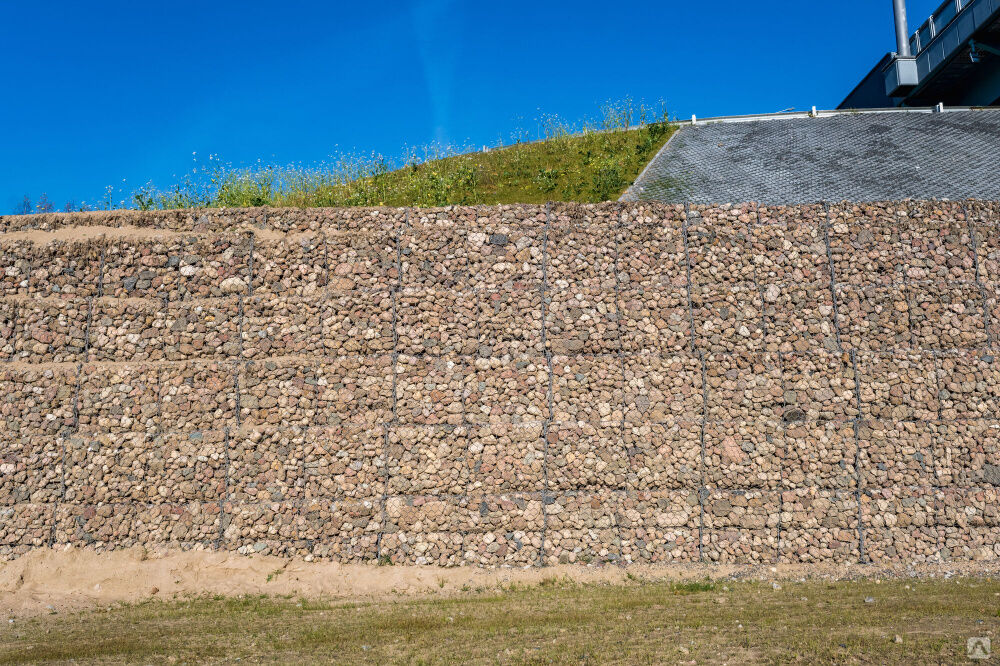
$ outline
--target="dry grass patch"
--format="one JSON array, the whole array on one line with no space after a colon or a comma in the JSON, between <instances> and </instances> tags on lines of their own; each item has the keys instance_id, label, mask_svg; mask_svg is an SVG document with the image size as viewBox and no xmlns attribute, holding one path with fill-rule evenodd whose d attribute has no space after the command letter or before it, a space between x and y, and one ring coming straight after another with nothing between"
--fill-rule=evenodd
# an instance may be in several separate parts
<instances>
[{"instance_id":1,"label":"dry grass patch","mask_svg":"<svg viewBox=\"0 0 1000 666\"><path fill-rule=\"evenodd\" d=\"M539 585L470 590L452 598L347 603L286 597L201 598L140 603L81 613L42 616L4 625L0 639L0 663L74 662L92 663L249 661L315 663L659 663L694 660L699 663L854 662L891 663L934 663L964 660L967 637L995 636L1000 625L1000 584L988 579L827 582L784 582L776 590L771 583L718 581L671 583L634 580L624 585L582 584L551 578Z\"/></svg>"}]
</instances>

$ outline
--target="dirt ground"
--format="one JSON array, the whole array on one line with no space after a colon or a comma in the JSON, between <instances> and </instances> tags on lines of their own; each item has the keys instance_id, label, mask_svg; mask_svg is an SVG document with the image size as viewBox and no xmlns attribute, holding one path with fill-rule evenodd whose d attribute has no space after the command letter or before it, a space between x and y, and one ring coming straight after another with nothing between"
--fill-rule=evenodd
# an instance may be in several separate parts
<instances>
[{"instance_id":1,"label":"dirt ground","mask_svg":"<svg viewBox=\"0 0 1000 666\"><path fill-rule=\"evenodd\" d=\"M588 583L619 583L640 579L650 581L735 580L837 580L897 578L936 578L996 576L1000 573L1000 563L950 563L889 567L873 565L778 565L774 566L694 565L565 566L521 569L448 568L405 566L349 565L289 558L202 551L151 552L140 547L108 553L74 549L37 550L13 561L0 563L0 616L21 617L66 610L78 610L149 599L166 600L208 595L296 595L312 598L378 600L426 595L448 596L474 589L488 589L515 584L531 585L554 579Z\"/></svg>"}]
</instances>

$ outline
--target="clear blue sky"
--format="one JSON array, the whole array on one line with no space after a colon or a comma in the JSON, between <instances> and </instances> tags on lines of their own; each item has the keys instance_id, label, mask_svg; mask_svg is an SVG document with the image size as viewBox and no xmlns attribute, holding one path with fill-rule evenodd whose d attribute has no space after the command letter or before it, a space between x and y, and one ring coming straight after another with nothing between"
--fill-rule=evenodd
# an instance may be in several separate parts
<instances>
[{"instance_id":1,"label":"clear blue sky","mask_svg":"<svg viewBox=\"0 0 1000 666\"><path fill-rule=\"evenodd\" d=\"M192 153L218 155L234 164L312 162L342 150L398 155L404 145L422 145L434 140L490 145L519 127L532 128L539 111L572 119L595 114L601 102L628 96L653 102L662 98L681 117L780 111L789 107L834 108L894 42L890 0L663 2L549 2L513 0L485 3L442 0L357 2L322 1L172 0L85 2L0 0L0 212L9 212L26 193L34 199L44 191L58 208L67 200L97 201L107 185L169 184L192 167ZM908 0L913 29L940 1Z\"/></svg>"}]
</instances>

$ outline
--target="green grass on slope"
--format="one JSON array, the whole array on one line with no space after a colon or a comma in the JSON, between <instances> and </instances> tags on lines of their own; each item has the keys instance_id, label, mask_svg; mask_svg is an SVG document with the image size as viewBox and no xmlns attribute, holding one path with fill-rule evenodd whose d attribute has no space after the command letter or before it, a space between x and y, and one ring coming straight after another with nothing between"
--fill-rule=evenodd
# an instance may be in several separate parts
<instances>
[{"instance_id":1,"label":"green grass on slope","mask_svg":"<svg viewBox=\"0 0 1000 666\"><path fill-rule=\"evenodd\" d=\"M622 585L584 585L553 579L541 585L471 591L456 597L352 603L264 597L200 599L145 603L84 613L58 614L17 621L0 629L0 664L53 662L100 663L318 663L513 664L810 663L964 663L968 637L992 637L995 650L1000 643L1000 585L990 580L908 580L833 582L784 582L778 590L769 583L719 581L691 584L637 581Z\"/></svg>"},{"instance_id":2,"label":"green grass on slope","mask_svg":"<svg viewBox=\"0 0 1000 666\"><path fill-rule=\"evenodd\" d=\"M553 200L584 202L598 202L618 199L677 128L661 115L657 122L647 122L651 110L626 103L603 108L603 119L571 127L553 118L546 119L541 142L522 142L481 152L456 153L454 149L434 150L429 157L406 159L402 168L392 168L385 158L339 157L334 163L306 166L234 168L224 165L211 156L207 165L196 168L182 183L163 191L149 184L125 195L115 203L111 189L104 207L159 208L281 206L427 206L520 203L540 203Z\"/></svg>"},{"instance_id":3,"label":"green grass on slope","mask_svg":"<svg viewBox=\"0 0 1000 666\"><path fill-rule=\"evenodd\" d=\"M674 131L674 125L658 124L637 129L552 138L545 141L450 157L392 171L344 184L309 186L273 193L267 203L271 205L315 206L434 206L456 204L542 203L552 200L584 202L598 202L618 199ZM244 195L233 192L237 198L223 205L249 205Z\"/></svg>"}]
</instances>

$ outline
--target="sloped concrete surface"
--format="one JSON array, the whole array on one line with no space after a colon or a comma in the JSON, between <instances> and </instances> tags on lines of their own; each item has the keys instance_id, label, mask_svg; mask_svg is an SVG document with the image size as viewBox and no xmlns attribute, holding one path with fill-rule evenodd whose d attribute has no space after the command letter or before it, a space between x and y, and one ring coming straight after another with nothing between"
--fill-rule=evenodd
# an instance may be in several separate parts
<instances>
[{"instance_id":1,"label":"sloped concrete surface","mask_svg":"<svg viewBox=\"0 0 1000 666\"><path fill-rule=\"evenodd\" d=\"M791 204L843 200L861 202L922 198L927 199L1000 198L1000 110L981 110L940 113L884 113L730 123L709 123L683 127L644 172L624 198L671 203L715 203L737 201L755 201L766 204Z\"/></svg>"}]
</instances>

